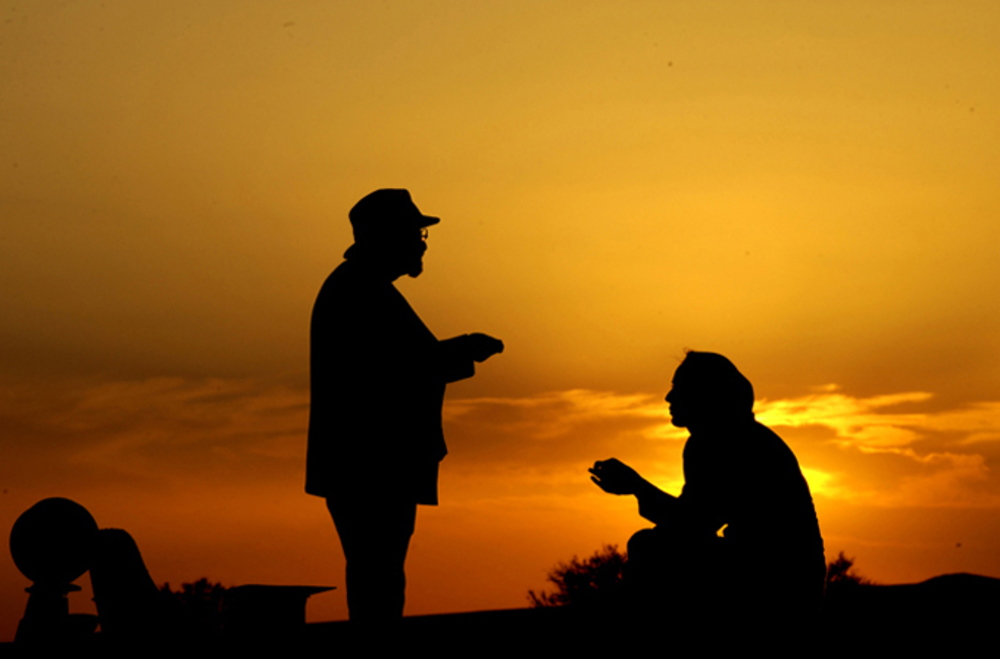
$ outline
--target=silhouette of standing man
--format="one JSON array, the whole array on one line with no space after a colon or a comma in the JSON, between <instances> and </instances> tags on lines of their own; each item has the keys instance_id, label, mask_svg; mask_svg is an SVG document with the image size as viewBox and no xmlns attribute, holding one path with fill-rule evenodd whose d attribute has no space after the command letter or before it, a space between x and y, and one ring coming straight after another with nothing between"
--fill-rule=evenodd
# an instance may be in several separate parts
<instances>
[{"instance_id":1,"label":"silhouette of standing man","mask_svg":"<svg viewBox=\"0 0 1000 659\"><path fill-rule=\"evenodd\" d=\"M474 364L503 351L503 342L483 334L469 334L439 342L392 284L404 274L415 278L422 272L428 226L439 223L439 218L423 215L404 189L379 189L360 200L349 212L355 242L344 254L345 261L327 278L314 304L311 327L311 397L306 486L307 493L325 498L345 552L348 609L352 621L375 623L401 618L404 606L405 577L404 565L418 504L437 505L438 465L447 452L442 429L442 408L446 384L474 375Z\"/></svg>"}]
</instances>

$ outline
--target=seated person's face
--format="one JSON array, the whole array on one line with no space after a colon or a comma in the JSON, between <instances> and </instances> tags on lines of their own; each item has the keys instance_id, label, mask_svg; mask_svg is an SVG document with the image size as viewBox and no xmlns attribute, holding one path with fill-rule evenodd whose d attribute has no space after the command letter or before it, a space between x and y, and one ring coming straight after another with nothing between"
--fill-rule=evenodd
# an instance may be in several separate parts
<instances>
[{"instance_id":1,"label":"seated person's face","mask_svg":"<svg viewBox=\"0 0 1000 659\"><path fill-rule=\"evenodd\" d=\"M669 406L672 426L680 427L688 427L693 404L693 399L690 383L685 383L682 364L675 373L672 383L672 387L665 399Z\"/></svg>"},{"instance_id":2,"label":"seated person's face","mask_svg":"<svg viewBox=\"0 0 1000 659\"><path fill-rule=\"evenodd\" d=\"M707 415L712 414L711 401L706 397L703 386L693 378L687 367L682 363L676 370L672 383L672 388L665 399L670 406L671 422L673 426L690 428L692 423L696 425Z\"/></svg>"},{"instance_id":3,"label":"seated person's face","mask_svg":"<svg viewBox=\"0 0 1000 659\"><path fill-rule=\"evenodd\" d=\"M675 371L671 390L665 398L670 407L673 425L690 429L731 426L753 421L753 387L725 358L709 353L690 353Z\"/></svg>"}]
</instances>

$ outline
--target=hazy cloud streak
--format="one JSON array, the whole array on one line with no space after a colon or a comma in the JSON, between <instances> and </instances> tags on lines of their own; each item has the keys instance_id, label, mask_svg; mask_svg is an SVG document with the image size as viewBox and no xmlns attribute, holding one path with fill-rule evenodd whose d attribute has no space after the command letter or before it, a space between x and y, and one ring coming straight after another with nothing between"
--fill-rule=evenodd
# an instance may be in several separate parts
<instances>
[{"instance_id":1,"label":"hazy cloud streak","mask_svg":"<svg viewBox=\"0 0 1000 659\"><path fill-rule=\"evenodd\" d=\"M51 479L76 483L134 481L176 483L210 474L238 481L299 478L304 458L308 392L259 380L157 378L148 380L111 382L9 383L3 387L0 408L7 459L1 472L8 485L39 485ZM758 401L757 419L778 431L795 450L817 496L876 505L1000 506L1000 486L989 465L1000 455L1000 402L984 402L934 413L919 410L933 396L925 391L857 398L830 386L798 398ZM586 466L596 459L617 456L635 465L664 487L677 488L681 485L680 460L685 430L672 427L667 406L659 395L640 393L624 394L576 389L516 398L495 397L449 400L445 407L446 434L451 450L445 470L455 478L473 474L496 481L497 492L550 485L552 493L587 492Z\"/></svg>"}]
</instances>

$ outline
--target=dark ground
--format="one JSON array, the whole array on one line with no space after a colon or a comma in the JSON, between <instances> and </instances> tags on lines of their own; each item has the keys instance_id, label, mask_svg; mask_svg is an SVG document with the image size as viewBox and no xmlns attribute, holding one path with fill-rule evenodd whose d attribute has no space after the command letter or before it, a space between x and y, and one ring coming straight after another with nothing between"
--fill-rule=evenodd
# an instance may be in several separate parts
<instances>
[{"instance_id":1,"label":"dark ground","mask_svg":"<svg viewBox=\"0 0 1000 659\"><path fill-rule=\"evenodd\" d=\"M348 622L315 623L276 634L264 626L232 637L188 639L178 642L145 638L121 645L98 633L84 645L55 651L61 656L378 656L388 653L430 651L434 657L469 656L583 656L644 654L724 656L754 648L782 656L869 656L904 653L918 655L995 654L1000 626L1000 579L967 574L940 576L915 585L855 585L829 593L822 615L810 625L763 618L765 624L746 625L732 619L727 622L649 616L640 622L623 609L613 605L583 609L570 607L522 609L407 617L393 627L361 629ZM0 645L0 656L54 656L53 648L31 651L8 644Z\"/></svg>"}]
</instances>

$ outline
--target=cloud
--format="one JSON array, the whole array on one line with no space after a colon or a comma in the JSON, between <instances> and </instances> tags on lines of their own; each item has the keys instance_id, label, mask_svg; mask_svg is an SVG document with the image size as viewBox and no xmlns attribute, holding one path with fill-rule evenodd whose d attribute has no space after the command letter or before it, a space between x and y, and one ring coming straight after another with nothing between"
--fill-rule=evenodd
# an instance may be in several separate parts
<instances>
[{"instance_id":1,"label":"cloud","mask_svg":"<svg viewBox=\"0 0 1000 659\"><path fill-rule=\"evenodd\" d=\"M103 382L73 380L7 383L0 390L0 422L6 430L0 440L8 457L0 471L5 483L38 485L46 481L82 483L129 481L181 481L223 472L260 476L260 472L303 467L308 403L308 393L255 380L155 378L146 380Z\"/></svg>"},{"instance_id":2,"label":"cloud","mask_svg":"<svg viewBox=\"0 0 1000 659\"><path fill-rule=\"evenodd\" d=\"M0 471L5 487L70 483L109 486L170 486L209 479L232 483L301 479L304 462L309 399L305 390L259 380L155 378L144 380L103 382L77 380L5 382L0 388L0 420L5 459ZM758 401L757 419L778 431L794 450L816 496L865 505L896 506L1000 506L1000 481L990 467L1000 454L1000 402L980 402L949 410L928 411L930 392L908 392L860 398L829 385L801 397ZM443 413L450 452L444 471L453 482L469 478L466 486L500 493L527 492L573 495L590 491L585 468L595 460L618 456L659 485L675 492L682 484L681 451L687 431L672 427L667 406L658 394L625 394L578 389L521 397L497 397L448 400Z\"/></svg>"},{"instance_id":3,"label":"cloud","mask_svg":"<svg viewBox=\"0 0 1000 659\"><path fill-rule=\"evenodd\" d=\"M840 461L842 468L833 470L814 468L805 469L815 492L829 497L882 506L942 506L987 507L1000 506L1000 483L989 468L989 454L997 451L993 445L1000 437L1000 402L972 403L957 409L938 411L920 411L919 407L933 398L929 392L910 392L859 398L840 392L835 385L827 385L817 393L797 398L759 402L755 409L758 420L789 435L802 428L822 428L829 431L829 441L854 458ZM865 462L878 462L880 469L872 470Z\"/></svg>"},{"instance_id":4,"label":"cloud","mask_svg":"<svg viewBox=\"0 0 1000 659\"><path fill-rule=\"evenodd\" d=\"M924 392L913 392L864 398L857 398L836 392L836 388L827 385L823 392L798 398L770 401L760 400L755 407L756 419L770 427L824 426L834 431L839 442L865 452L894 451L910 445L919 438L918 429L926 425L928 414L889 412L885 409L902 405L924 402L931 398L932 394Z\"/></svg>"},{"instance_id":5,"label":"cloud","mask_svg":"<svg viewBox=\"0 0 1000 659\"><path fill-rule=\"evenodd\" d=\"M687 435L686 431L671 426L668 409L661 397L649 394L623 394L585 390L568 390L518 398L484 398L449 401L445 404L445 433L456 461L514 463L535 468L592 462L618 451L645 458L655 457L668 447L679 455L680 443Z\"/></svg>"},{"instance_id":6,"label":"cloud","mask_svg":"<svg viewBox=\"0 0 1000 659\"><path fill-rule=\"evenodd\" d=\"M759 401L755 408L757 419L780 433L794 449L815 496L865 505L898 506L1000 506L1000 483L990 468L991 452L1000 447L1000 402L985 402L943 411L924 411L934 396L928 392L904 392L861 398L842 392L834 384L800 397ZM584 484L581 465L614 455L629 462L656 483L676 491L683 482L679 477L681 444L688 432L671 426L668 408L657 395L572 390L522 398L487 398L450 401L446 407L447 436L452 447L451 467L474 469L505 464L538 486L539 482ZM572 470L572 479L563 477L564 470Z\"/></svg>"}]
</instances>

